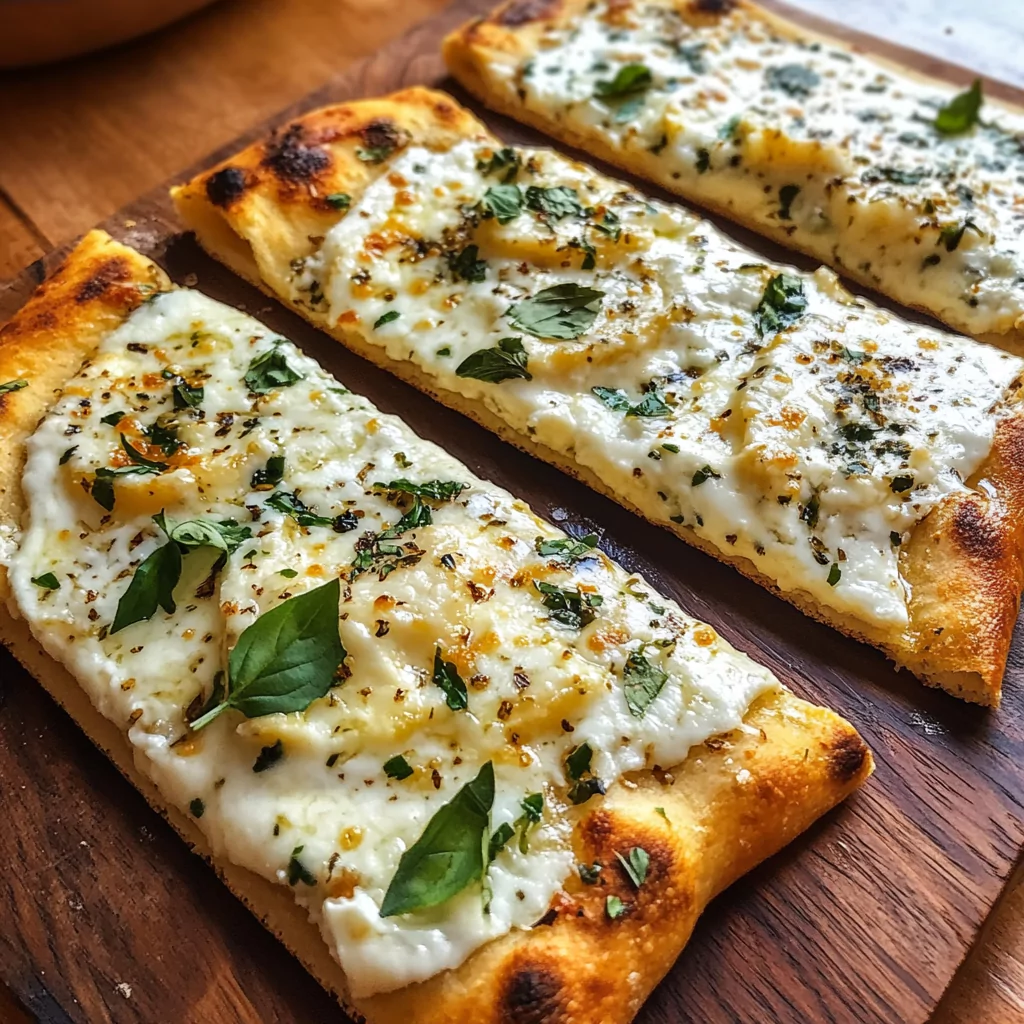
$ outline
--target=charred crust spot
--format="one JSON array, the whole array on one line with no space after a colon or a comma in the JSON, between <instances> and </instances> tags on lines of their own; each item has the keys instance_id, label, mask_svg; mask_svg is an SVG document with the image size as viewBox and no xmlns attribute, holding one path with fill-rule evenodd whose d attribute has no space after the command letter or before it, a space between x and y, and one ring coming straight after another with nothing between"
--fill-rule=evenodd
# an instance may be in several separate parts
<instances>
[{"instance_id":1,"label":"charred crust spot","mask_svg":"<svg viewBox=\"0 0 1024 1024\"><path fill-rule=\"evenodd\" d=\"M506 27L515 28L543 18L549 14L555 5L555 0L514 0L497 15L497 24Z\"/></svg>"},{"instance_id":2,"label":"charred crust spot","mask_svg":"<svg viewBox=\"0 0 1024 1024\"><path fill-rule=\"evenodd\" d=\"M227 207L241 197L245 192L247 185L245 172L241 168L229 166L221 169L208 177L205 184L206 194L211 203L219 207Z\"/></svg>"},{"instance_id":3,"label":"charred crust spot","mask_svg":"<svg viewBox=\"0 0 1024 1024\"><path fill-rule=\"evenodd\" d=\"M672 847L659 832L646 830L635 822L621 823L612 815L604 811L596 811L581 823L581 836L588 854L610 867L614 866L621 882L625 885L629 884L628 877L616 858L616 852L626 858L633 847L642 847L649 856L647 879L651 881L667 877L672 871L675 859Z\"/></svg>"},{"instance_id":4,"label":"charred crust spot","mask_svg":"<svg viewBox=\"0 0 1024 1024\"><path fill-rule=\"evenodd\" d=\"M329 153L318 146L307 144L303 138L303 126L297 123L291 125L281 134L276 133L266 144L263 164L280 180L292 183L306 183L314 179L332 163Z\"/></svg>"},{"instance_id":5,"label":"charred crust spot","mask_svg":"<svg viewBox=\"0 0 1024 1024\"><path fill-rule=\"evenodd\" d=\"M997 562L1003 554L1003 541L998 525L992 517L986 516L982 499L960 501L953 515L952 527L953 537L957 545L968 554L984 561Z\"/></svg>"},{"instance_id":6,"label":"charred crust spot","mask_svg":"<svg viewBox=\"0 0 1024 1024\"><path fill-rule=\"evenodd\" d=\"M868 754L867 746L856 732L842 732L832 742L827 754L828 764L831 775L838 783L845 784L851 782L862 769Z\"/></svg>"},{"instance_id":7,"label":"charred crust spot","mask_svg":"<svg viewBox=\"0 0 1024 1024\"><path fill-rule=\"evenodd\" d=\"M405 143L405 134L389 119L379 118L370 122L362 129L360 133L364 145L367 149L394 150Z\"/></svg>"},{"instance_id":8,"label":"charred crust spot","mask_svg":"<svg viewBox=\"0 0 1024 1024\"><path fill-rule=\"evenodd\" d=\"M121 257L113 257L103 261L81 285L75 296L76 303L84 303L100 297L106 292L111 285L128 280L131 276L131 270L126 260Z\"/></svg>"},{"instance_id":9,"label":"charred crust spot","mask_svg":"<svg viewBox=\"0 0 1024 1024\"><path fill-rule=\"evenodd\" d=\"M537 963L528 963L515 969L506 984L500 1000L499 1020L504 1024L556 1024L563 1019L561 999L561 979L548 965Z\"/></svg>"}]
</instances>

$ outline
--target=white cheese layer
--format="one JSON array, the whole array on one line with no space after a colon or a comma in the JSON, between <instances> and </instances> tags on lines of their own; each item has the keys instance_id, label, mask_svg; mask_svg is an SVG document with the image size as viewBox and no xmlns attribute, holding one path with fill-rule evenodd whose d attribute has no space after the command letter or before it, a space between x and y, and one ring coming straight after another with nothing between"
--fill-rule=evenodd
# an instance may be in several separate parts
<instances>
[{"instance_id":1,"label":"white cheese layer","mask_svg":"<svg viewBox=\"0 0 1024 1024\"><path fill-rule=\"evenodd\" d=\"M138 769L204 833L215 855L295 890L359 997L400 987L461 964L479 945L541 919L574 865L570 839L573 822L595 805L571 806L564 758L580 743L592 745L594 773L608 786L626 771L681 762L695 743L739 726L752 699L779 686L773 677L596 550L573 563L537 552L537 539L564 537L515 499L339 385L309 359L253 319L184 289L156 296L107 338L29 439L24 484L28 512L22 537L6 564L17 610L49 653L68 667L99 712L127 732ZM346 653L344 679L304 711L249 719L230 709L199 732L189 728L197 706L208 698L240 632L280 602L340 576L343 580L339 627ZM526 795L543 793L544 813L523 854L515 841L503 847L487 873L492 896L485 913L479 881L435 909L381 919L379 907L401 859L434 814L490 760L497 778L492 827L517 820ZM174 608L110 633L117 607L141 562L168 541L151 517L163 511L170 522L236 520L252 532L212 577L213 550L186 553ZM371 539L406 513L409 504L372 485L401 479L455 481L467 486L455 500L432 502L432 521L400 534L400 556L383 554ZM623 670L629 655L640 655L669 678L642 718L633 716L624 698ZM555 620L535 582L546 582L604 599L582 629ZM276 347L299 380L259 396L242 382L252 360ZM97 504L97 469L130 465L119 434L148 459L170 464L159 473L117 475L111 512ZM435 648L455 665L468 690L468 709L452 710L431 674ZM285 491L334 525L304 525L266 503ZM254 486L252 475L283 454L281 482ZM408 778L389 777L382 766L400 754L413 771ZM184 384L197 404L175 409L174 389Z\"/></svg>"},{"instance_id":2,"label":"white cheese layer","mask_svg":"<svg viewBox=\"0 0 1024 1024\"><path fill-rule=\"evenodd\" d=\"M727 553L744 556L785 591L803 591L825 606L888 629L908 622L907 595L898 570L898 547L912 527L974 472L990 449L1001 396L1024 362L992 348L902 320L850 296L827 270L810 275L768 264L684 209L659 204L551 151L521 150L515 181L522 209L503 225L485 211L509 168L487 169L494 152L468 141L443 154L414 148L395 158L328 234L321 250L296 272L291 299L381 347L395 360L410 361L440 385L487 407L511 427L587 469L654 522L685 524ZM537 337L517 323L514 306L558 284L596 289L598 314L576 339ZM491 382L456 372L465 358L510 337L521 339L531 377ZM780 273L801 293L806 307L785 330L766 330L759 308ZM577 213L552 214L550 189L566 204L576 203Z\"/></svg>"},{"instance_id":3,"label":"white cheese layer","mask_svg":"<svg viewBox=\"0 0 1024 1024\"><path fill-rule=\"evenodd\" d=\"M918 81L864 56L784 37L742 8L720 17L687 18L665 4L597 0L562 27L546 28L529 57L516 67L493 65L494 87L505 90L507 102L608 145L668 187L735 212L742 221L789 234L795 244L861 276L910 305L919 306L972 333L1024 331L1024 119L989 103L982 108L979 123L947 135L934 128L936 114L958 91ZM601 96L628 65L641 65L651 76L633 90Z\"/></svg>"}]
</instances>

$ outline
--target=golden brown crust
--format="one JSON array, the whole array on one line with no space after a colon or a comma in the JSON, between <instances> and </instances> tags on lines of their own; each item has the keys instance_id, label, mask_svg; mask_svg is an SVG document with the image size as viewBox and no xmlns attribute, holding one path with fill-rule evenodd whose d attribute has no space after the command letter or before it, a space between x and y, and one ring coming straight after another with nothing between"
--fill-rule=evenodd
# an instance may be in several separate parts
<instances>
[{"instance_id":1,"label":"golden brown crust","mask_svg":"<svg viewBox=\"0 0 1024 1024\"><path fill-rule=\"evenodd\" d=\"M640 149L621 150L595 135L583 136L556 114L549 119L512 100L504 89L494 87L494 67L512 70L536 50L537 41L548 28L568 25L589 6L589 0L507 0L486 17L473 19L448 35L443 42L443 54L449 70L462 86L491 108L623 170L653 182L787 248L794 249L835 268L847 278L868 289L879 290L879 282L863 269L838 262L828 236L806 233L796 238L787 222L770 222L759 219L728 202L722 202L709 195L689 195L683 183L665 172L656 153ZM777 36L822 43L833 49L851 50L845 42L801 27L746 0L651 0L651 5L676 10L694 25L713 24L720 18L741 9L745 17L765 22ZM1024 329L1010 329L1006 332L974 336L1024 356ZM894 61L873 57L894 71L940 88L948 88L949 83L927 77ZM945 320L952 328L971 334L969 323L946 316ZM1024 111L996 98L985 101L1020 115ZM937 311L912 302L910 308L943 319ZM907 304L902 296L889 292L891 298Z\"/></svg>"},{"instance_id":2,"label":"golden brown crust","mask_svg":"<svg viewBox=\"0 0 1024 1024\"><path fill-rule=\"evenodd\" d=\"M783 592L748 559L734 555L697 536L690 527L660 520L656 524L730 565L815 618L884 650L897 664L911 670L925 682L979 704L998 706L1007 655L1024 581L1021 553L1024 542L1024 461L1018 442L1024 415L1015 399L999 429L992 450L975 477L987 481L987 491L951 497L916 528L900 557L901 574L910 584L910 629L885 630L827 608L803 591ZM262 152L259 143L173 191L178 210L208 251L270 294L289 303L287 280L279 266L266 273L267 260L258 258L268 239L283 233L279 223L303 218L303 193L290 193L287 205L260 205L254 216L239 217L203 200L208 184L225 166L250 165ZM564 453L554 451L514 431L486 407L440 386L410 362L396 362L354 330L330 328L306 307L292 306L359 354L482 424L509 442L540 457L643 516L644 512ZM386 109L397 122L411 126L414 117L401 114L412 97L416 125L412 137L421 145L444 146L459 132L496 144L472 116L446 113L444 121L432 126L429 115L440 95L418 88L380 100L360 101L309 114L289 130L301 131L307 119L312 126L331 118L358 124ZM551 0L563 14L579 0ZM320 225L321 233L344 214L337 211ZM364 187L367 169L359 166L355 186ZM339 176L334 185L350 192L349 183ZM981 544L982 533L997 540Z\"/></svg>"},{"instance_id":3,"label":"golden brown crust","mask_svg":"<svg viewBox=\"0 0 1024 1024\"><path fill-rule=\"evenodd\" d=\"M872 770L871 754L852 726L832 712L800 700L784 689L763 696L749 710L742 728L695 748L684 763L663 773L640 772L612 788L582 823L574 841L580 862L603 864L599 883L590 887L573 878L539 927L506 935L477 952L461 967L397 992L352 1002L341 970L330 958L325 945L287 889L213 858L194 821L166 804L153 786L136 768L123 732L98 714L69 673L40 649L24 624L0 605L0 638L196 851L211 861L228 885L347 1008L376 1024L507 1024L511 1022L611 1024L628 1021L682 949L702 909L719 890L794 838L865 780ZM152 263L99 233L92 233L0 335L0 367L18 366L48 392L30 411L0 414L4 480L17 481L25 441L55 392L103 337L126 317L150 289L165 290L170 282ZM634 891L613 854L641 844L651 855L650 876L640 891ZM21 519L20 488L7 486L2 523L8 530ZM615 894L627 905L626 913L614 922L605 914L605 897Z\"/></svg>"}]
</instances>

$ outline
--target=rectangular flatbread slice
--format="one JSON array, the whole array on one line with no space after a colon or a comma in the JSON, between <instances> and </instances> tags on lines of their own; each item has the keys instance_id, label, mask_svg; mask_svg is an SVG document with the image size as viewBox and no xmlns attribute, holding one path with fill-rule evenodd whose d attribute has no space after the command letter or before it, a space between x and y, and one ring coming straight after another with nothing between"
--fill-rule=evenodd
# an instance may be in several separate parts
<instances>
[{"instance_id":1,"label":"rectangular flatbread slice","mask_svg":"<svg viewBox=\"0 0 1024 1024\"><path fill-rule=\"evenodd\" d=\"M792 696L773 676L600 552L593 537L569 537L341 384L260 322L189 289L174 289L159 267L100 232L92 232L0 334L0 638L232 888L349 1010L374 1024L575 1020L603 1024L629 1021L683 948L704 905L730 882L787 843L868 777L872 757L854 729L836 714Z\"/></svg>"},{"instance_id":2,"label":"rectangular flatbread slice","mask_svg":"<svg viewBox=\"0 0 1024 1024\"><path fill-rule=\"evenodd\" d=\"M849 294L828 269L808 274L768 262L686 209L665 205L551 150L506 148L453 100L434 91L415 90L312 112L174 191L178 210L206 249L359 353L753 578L818 619L874 644L926 681L980 704L996 705L1022 588L1024 422L1019 403L1022 360L996 348L905 321Z\"/></svg>"},{"instance_id":3,"label":"rectangular flatbread slice","mask_svg":"<svg viewBox=\"0 0 1024 1024\"><path fill-rule=\"evenodd\" d=\"M981 95L980 83L958 89L810 32L742 0L512 0L447 37L444 54L454 76L488 105L802 252L911 307L928 312L956 329L1020 349L1024 335L1024 113Z\"/></svg>"}]
</instances>

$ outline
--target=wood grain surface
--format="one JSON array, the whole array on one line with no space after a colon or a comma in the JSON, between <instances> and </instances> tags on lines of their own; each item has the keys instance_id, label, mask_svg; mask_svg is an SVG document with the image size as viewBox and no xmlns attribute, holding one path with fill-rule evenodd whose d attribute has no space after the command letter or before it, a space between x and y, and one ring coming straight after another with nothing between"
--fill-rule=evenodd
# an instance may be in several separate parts
<instances>
[{"instance_id":1,"label":"wood grain surface","mask_svg":"<svg viewBox=\"0 0 1024 1024\"><path fill-rule=\"evenodd\" d=\"M904 674L895 675L879 655L816 624L731 572L360 361L206 259L190 239L181 237L161 188L108 221L110 231L160 260L174 276L262 317L387 411L398 411L417 429L560 524L598 530L604 547L779 674L798 694L836 707L856 723L875 750L879 770L866 790L711 905L683 958L640 1014L643 1022L911 1022L927 1020L1012 873L1024 841L1024 645L1014 644L1003 707L995 716L925 689ZM43 1022L323 1022L344 1020L334 1004L185 847L31 680L6 657L0 660L0 800L7 814L0 836L0 863L16 866L0 875L0 978L30 1015ZM9 80L0 79L0 190L12 197L9 169L13 125L19 174L38 177L37 189L0 208L0 268L72 237L113 208L106 187L124 200L127 182L154 183L288 98L303 96L295 109L441 78L436 43L446 27L487 4L465 0L313 95L303 93L378 32L373 43L439 3L303 3L308 50L279 35L289 29L280 4L226 4L136 49L98 56L53 73L73 94L74 76L109 61L122 67L98 77L105 103L115 107L137 75L141 83L127 103L143 123L90 102L86 92L70 101L91 129L107 125L132 173L94 156L101 186L86 203L74 190L73 117L68 116L48 149L31 133L32 118L11 111ZM1024 898L1016 893L935 1018L946 1024L1024 1020L1024 971L1014 954L1023 933ZM52 255L0 289L0 322L11 313L57 256ZM193 103L188 131L154 124L154 114ZM217 88L228 89L238 105L209 103ZM498 133L525 140L525 133L492 119ZM124 154L124 132L135 132L139 153ZM0 993L0 1022L17 1019ZM352 21L331 17L330 7L353 9ZM201 41L208 17L218 49ZM266 32L239 10L268 18ZM60 141L70 166L51 156ZM963 75L934 61L931 70Z\"/></svg>"}]
</instances>

